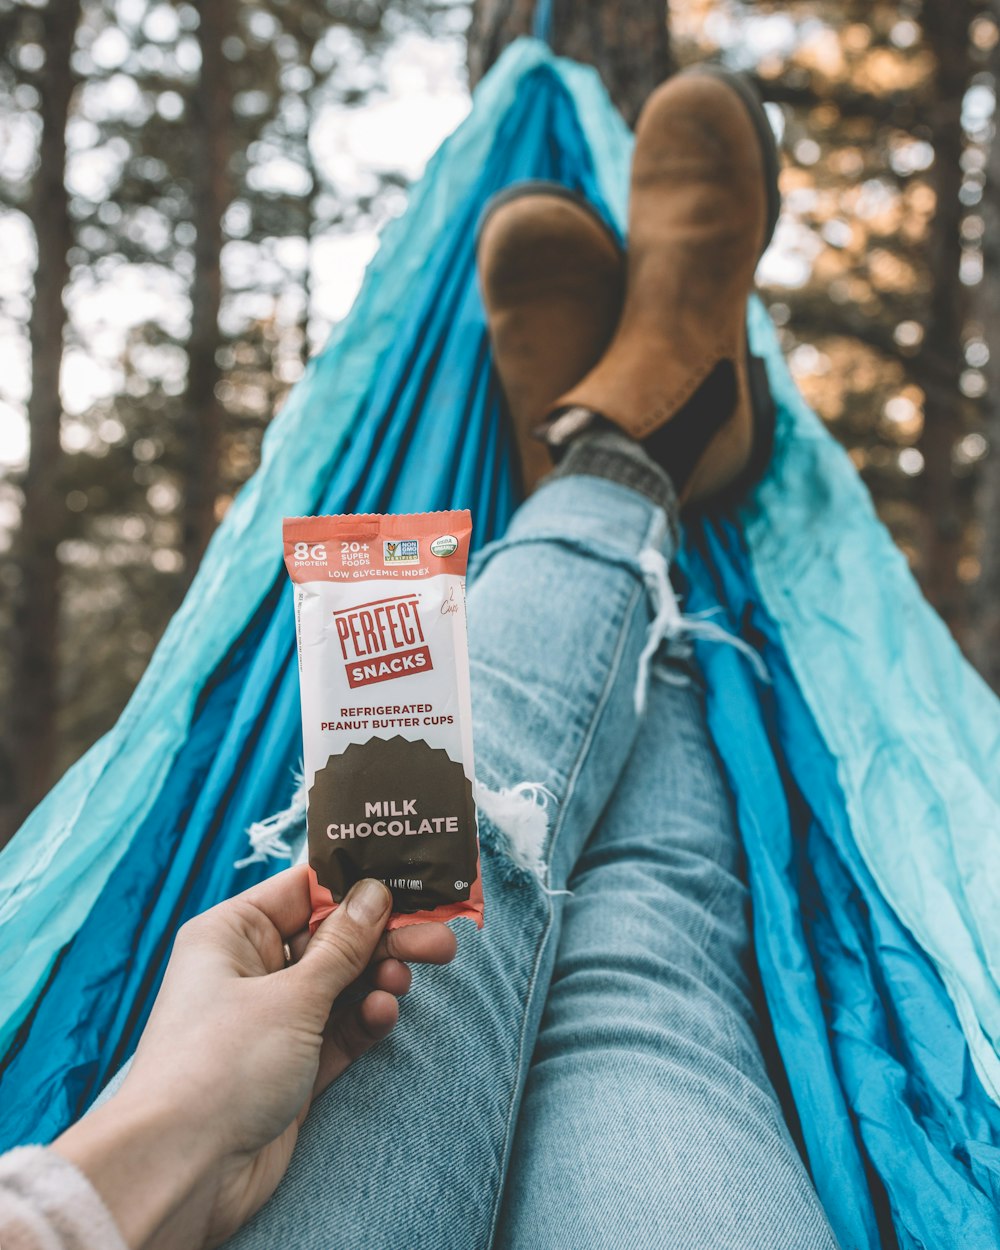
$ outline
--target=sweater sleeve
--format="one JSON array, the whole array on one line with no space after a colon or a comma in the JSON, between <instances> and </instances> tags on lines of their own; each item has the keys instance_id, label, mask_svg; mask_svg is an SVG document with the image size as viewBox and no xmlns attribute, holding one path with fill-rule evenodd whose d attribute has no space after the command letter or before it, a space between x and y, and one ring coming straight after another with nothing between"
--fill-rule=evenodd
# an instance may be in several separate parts
<instances>
[{"instance_id":1,"label":"sweater sleeve","mask_svg":"<svg viewBox=\"0 0 1000 1250\"><path fill-rule=\"evenodd\" d=\"M5 1250L128 1250L111 1215L94 1187L75 1166L57 1154L42 1147L31 1146L16 1149L0 1157L0 1245Z\"/></svg>"}]
</instances>

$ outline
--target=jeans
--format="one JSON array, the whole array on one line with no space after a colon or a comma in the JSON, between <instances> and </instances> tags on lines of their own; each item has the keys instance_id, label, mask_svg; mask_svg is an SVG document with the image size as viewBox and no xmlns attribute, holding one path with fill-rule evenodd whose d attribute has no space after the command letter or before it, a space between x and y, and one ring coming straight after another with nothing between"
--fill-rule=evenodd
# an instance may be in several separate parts
<instances>
[{"instance_id":1,"label":"jeans","mask_svg":"<svg viewBox=\"0 0 1000 1250\"><path fill-rule=\"evenodd\" d=\"M647 496L603 477L568 475L547 481L519 510L503 540L485 551L468 595L478 778L494 791L539 781L550 794L542 879L526 867L519 830L481 819L486 928L458 921L459 954L448 968L418 968L395 1033L351 1068L311 1109L287 1175L269 1204L227 1244L232 1250L585 1250L592 1248L819 1250L837 1245L763 1069L749 994L748 894L733 811L706 728L702 692L690 664L661 648L649 671L644 713L637 712L636 682L654 611L645 574L651 552L672 555L671 518Z\"/></svg>"}]
</instances>

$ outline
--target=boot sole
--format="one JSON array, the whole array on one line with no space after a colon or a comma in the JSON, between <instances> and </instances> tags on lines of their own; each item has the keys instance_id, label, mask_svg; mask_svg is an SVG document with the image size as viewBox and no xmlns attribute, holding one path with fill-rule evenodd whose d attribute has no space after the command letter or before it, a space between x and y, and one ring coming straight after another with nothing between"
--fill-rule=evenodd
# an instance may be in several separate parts
<instances>
[{"instance_id":1,"label":"boot sole","mask_svg":"<svg viewBox=\"0 0 1000 1250\"><path fill-rule=\"evenodd\" d=\"M497 214L509 204L540 197L556 198L579 209L589 222L597 226L600 232L611 245L620 265L624 270L625 252L621 236L582 193L552 180L542 179L526 179L511 184L494 193L486 202L481 211L474 232L474 253L478 270L483 239L490 223ZM522 449L521 456L523 486L527 459ZM529 494L534 487L528 485ZM550 448L549 455L551 461L552 453Z\"/></svg>"},{"instance_id":2,"label":"boot sole","mask_svg":"<svg viewBox=\"0 0 1000 1250\"><path fill-rule=\"evenodd\" d=\"M477 257L482 237L488 223L501 208L510 203L536 196L548 196L563 199L584 211L603 231L619 252L625 255L621 237L583 194L554 181L534 179L514 183L495 193L485 204L478 220L474 235L474 246Z\"/></svg>"}]
</instances>

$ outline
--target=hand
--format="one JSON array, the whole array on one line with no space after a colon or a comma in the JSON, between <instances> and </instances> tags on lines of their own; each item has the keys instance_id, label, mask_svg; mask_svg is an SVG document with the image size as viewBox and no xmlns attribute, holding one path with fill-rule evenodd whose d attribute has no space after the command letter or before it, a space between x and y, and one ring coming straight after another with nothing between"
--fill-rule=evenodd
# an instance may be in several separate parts
<instances>
[{"instance_id":1,"label":"hand","mask_svg":"<svg viewBox=\"0 0 1000 1250\"><path fill-rule=\"evenodd\" d=\"M268 1199L284 1173L311 1100L395 1025L398 1015L396 997L409 989L410 973L403 960L444 963L455 955L455 935L443 924L419 924L382 934L392 904L388 890L377 881L359 883L310 938L305 930L310 910L307 871L304 866L286 871L190 921L179 931L162 986L128 1074L118 1094L61 1137L54 1146L86 1172L111 1209L131 1247L214 1246L228 1237ZM368 970L369 993L333 1002ZM284 942L292 949L292 963L285 967Z\"/></svg>"}]
</instances>

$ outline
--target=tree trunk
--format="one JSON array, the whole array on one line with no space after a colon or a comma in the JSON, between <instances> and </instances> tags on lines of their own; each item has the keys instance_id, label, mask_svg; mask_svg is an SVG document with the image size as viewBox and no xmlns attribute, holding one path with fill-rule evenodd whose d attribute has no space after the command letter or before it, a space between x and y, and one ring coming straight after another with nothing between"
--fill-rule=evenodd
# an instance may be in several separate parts
<instances>
[{"instance_id":1,"label":"tree trunk","mask_svg":"<svg viewBox=\"0 0 1000 1250\"><path fill-rule=\"evenodd\" d=\"M936 58L935 99L931 113L932 141L935 156L931 177L936 203L928 250L932 290L921 353L914 363L914 375L926 395L923 431L918 446L924 457L922 495L925 523L921 575L924 592L961 641L965 612L965 594L957 572L968 511L961 485L953 470L953 450L965 431L963 399L959 384L963 366L963 332L967 309L967 293L960 281L962 207L959 196L963 176L960 162L963 148L961 105L971 74L968 50L968 27L973 12L966 0L928 0L923 9L923 27Z\"/></svg>"},{"instance_id":2,"label":"tree trunk","mask_svg":"<svg viewBox=\"0 0 1000 1250\"><path fill-rule=\"evenodd\" d=\"M41 129L38 167L32 187L30 212L38 249L29 332L31 353L31 393L27 410L30 438L29 464L23 480L23 502L17 559L22 574L14 617L14 653L10 725L16 796L7 836L20 824L49 788L54 776L56 724L58 705L58 633L60 598L60 573L58 546L65 509L59 490L62 454L60 442L61 414L60 376L67 316L62 296L69 277L68 253L74 239L65 184L66 129L74 82L71 58L81 8L79 0L61 0L49 4L41 13L46 61L38 77Z\"/></svg>"},{"instance_id":3,"label":"tree trunk","mask_svg":"<svg viewBox=\"0 0 1000 1250\"><path fill-rule=\"evenodd\" d=\"M215 0L200 7L198 36L203 66L191 102L192 179L194 223L196 228L195 269L192 285L192 322L187 346L188 375L184 406L184 464L182 528L182 551L187 581L192 578L216 524L215 506L219 488L219 463L224 414L215 390L221 377L216 355L220 345L219 317L222 297L221 253L223 242L223 218L232 198L230 163L232 152L232 88L229 65L222 51L223 40L236 29L232 0Z\"/></svg>"},{"instance_id":4,"label":"tree trunk","mask_svg":"<svg viewBox=\"0 0 1000 1250\"><path fill-rule=\"evenodd\" d=\"M669 38L667 0L553 0L552 45L557 53L596 67L617 107L632 126L647 96L673 69ZM475 0L468 42L468 61L471 84L475 86L510 42L532 32L535 0Z\"/></svg>"},{"instance_id":5,"label":"tree trunk","mask_svg":"<svg viewBox=\"0 0 1000 1250\"><path fill-rule=\"evenodd\" d=\"M305 265L302 277L302 288L303 304L301 320L301 358L303 365L308 365L311 355L311 348L309 327L313 300L313 238L318 216L317 208L322 194L320 177L309 141L309 132L317 113L316 96L310 94L307 129L303 139L305 164L311 183L309 194L303 198L303 220L302 231L305 247Z\"/></svg>"},{"instance_id":6,"label":"tree trunk","mask_svg":"<svg viewBox=\"0 0 1000 1250\"><path fill-rule=\"evenodd\" d=\"M984 275L977 298L977 310L989 350L989 358L985 371L987 384L985 419L985 432L989 449L987 457L980 467L975 504L980 554L980 574L972 599L972 617L967 636L967 647L970 657L986 681L1000 694L1000 137L996 116L987 167L987 180L982 209L984 221L983 249ZM1000 88L1000 49L999 45L994 51L991 66L995 90ZM1000 20L999 1L992 7Z\"/></svg>"}]
</instances>

